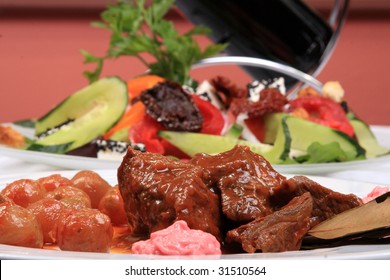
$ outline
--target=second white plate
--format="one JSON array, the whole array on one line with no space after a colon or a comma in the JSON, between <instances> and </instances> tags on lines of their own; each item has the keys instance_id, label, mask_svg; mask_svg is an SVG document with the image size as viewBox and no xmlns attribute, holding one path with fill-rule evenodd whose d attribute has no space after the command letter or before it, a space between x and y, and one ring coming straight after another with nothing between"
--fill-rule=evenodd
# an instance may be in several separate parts
<instances>
[{"instance_id":1,"label":"second white plate","mask_svg":"<svg viewBox=\"0 0 390 280\"><path fill-rule=\"evenodd\" d=\"M24 161L38 163L68 169L114 169L118 168L121 162L120 160L106 160L94 158L78 156L54 154L32 151L28 151L1 146L0 147L0 155L20 159ZM364 160L334 163L306 164L296 164L274 165L274 168L279 172L283 173L306 174L323 174L333 172L337 172L345 170L358 169L363 169L368 167L372 167L386 163L390 163L390 155L386 155L378 158ZM372 130L380 143L386 147L390 147L390 127L386 126L372 126Z\"/></svg>"}]
</instances>

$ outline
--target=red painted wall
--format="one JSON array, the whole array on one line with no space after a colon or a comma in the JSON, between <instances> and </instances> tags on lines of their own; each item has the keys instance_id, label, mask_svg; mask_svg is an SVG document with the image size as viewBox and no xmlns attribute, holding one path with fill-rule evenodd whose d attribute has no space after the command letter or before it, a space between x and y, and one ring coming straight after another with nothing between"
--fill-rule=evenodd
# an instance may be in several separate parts
<instances>
[{"instance_id":1,"label":"red painted wall","mask_svg":"<svg viewBox=\"0 0 390 280\"><path fill-rule=\"evenodd\" d=\"M40 116L73 92L87 85L87 81L81 73L88 68L84 63L79 49L85 49L96 54L102 54L106 48L109 34L104 30L91 27L90 22L98 19L99 10L54 10L44 11L37 9L0 9L0 122L10 121ZM390 61L390 21L389 10L375 10L370 12L360 11L350 12L333 55L319 76L320 81L339 80L346 91L350 107L362 118L371 124L390 125L389 105L390 101L388 65ZM138 61L129 58L110 63L105 69L104 75L119 75L126 80L146 70ZM218 74L228 76L239 84L245 84L250 78L237 67L211 67L210 68L194 71L196 78L207 78ZM178 28L183 31L190 25L183 18L175 18ZM209 39L203 38L199 40L203 45Z\"/></svg>"}]
</instances>

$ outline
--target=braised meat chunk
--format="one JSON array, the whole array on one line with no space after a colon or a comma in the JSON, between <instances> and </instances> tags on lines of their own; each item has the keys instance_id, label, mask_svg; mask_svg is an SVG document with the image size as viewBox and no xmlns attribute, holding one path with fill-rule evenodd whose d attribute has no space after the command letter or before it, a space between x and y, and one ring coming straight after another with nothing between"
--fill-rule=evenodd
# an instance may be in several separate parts
<instances>
[{"instance_id":1,"label":"braised meat chunk","mask_svg":"<svg viewBox=\"0 0 390 280\"><path fill-rule=\"evenodd\" d=\"M133 233L142 234L146 235L157 230L164 229L172 224L177 220L185 220L190 228L202 230L210 233L220 239L220 203L218 195L212 192L202 180L203 172L201 168L189 163L178 161L158 154L148 153L141 153L130 148L123 160L118 170L118 183L121 194L124 200L125 208L130 226Z\"/></svg>"},{"instance_id":2,"label":"braised meat chunk","mask_svg":"<svg viewBox=\"0 0 390 280\"><path fill-rule=\"evenodd\" d=\"M247 146L238 146L226 152L215 155L197 154L191 160L192 164L202 167L207 184L211 187L216 188L221 195L222 211L230 220L238 222L247 222L253 220L258 217L262 217L271 214L273 211L269 199L273 189L282 185L286 178L274 170L270 164L261 156L252 152Z\"/></svg>"},{"instance_id":3,"label":"braised meat chunk","mask_svg":"<svg viewBox=\"0 0 390 280\"><path fill-rule=\"evenodd\" d=\"M278 205L283 205L289 202L294 197L302 195L304 193L309 192L313 198L313 211L311 221L311 227L335 215L358 206L362 205L362 200L354 194L343 194L324 187L318 183L304 176L295 176L285 181L285 184L275 189L271 200Z\"/></svg>"},{"instance_id":4,"label":"braised meat chunk","mask_svg":"<svg viewBox=\"0 0 390 280\"><path fill-rule=\"evenodd\" d=\"M316 224L346 210L359 206L363 203L357 196L344 194L333 191L304 176L296 176L288 179L279 173L261 156L251 151L249 147L239 145L230 150L216 155L198 154L187 162L177 160L158 154L147 152L143 153L129 148L118 170L118 183L131 232L145 237L155 231L166 228L179 220L185 220L191 229L198 229L212 234L221 242L235 249L237 244L246 252L277 252L299 250L304 236Z\"/></svg>"},{"instance_id":5,"label":"braised meat chunk","mask_svg":"<svg viewBox=\"0 0 390 280\"><path fill-rule=\"evenodd\" d=\"M241 244L245 252L252 253L257 251L266 252L279 252L295 250L299 250L303 237L310 228L310 219L313 206L313 201L310 193L306 193L293 199L284 207L280 210L273 213L265 217L260 217L249 223L228 232L226 238L226 242L237 242Z\"/></svg>"}]
</instances>

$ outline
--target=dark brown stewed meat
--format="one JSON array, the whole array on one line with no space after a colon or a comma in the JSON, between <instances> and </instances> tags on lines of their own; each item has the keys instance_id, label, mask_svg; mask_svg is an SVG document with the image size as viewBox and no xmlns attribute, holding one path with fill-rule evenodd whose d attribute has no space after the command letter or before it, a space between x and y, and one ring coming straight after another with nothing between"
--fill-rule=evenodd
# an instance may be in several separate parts
<instances>
[{"instance_id":1,"label":"dark brown stewed meat","mask_svg":"<svg viewBox=\"0 0 390 280\"><path fill-rule=\"evenodd\" d=\"M360 198L353 194L343 194L324 187L318 183L304 176L295 176L285 181L284 185L274 189L274 193L272 197L273 202L279 205L283 205L289 202L293 197L302 195L304 193L308 192L312 195L314 203L311 221L311 227L335 215L363 204Z\"/></svg>"},{"instance_id":2,"label":"dark brown stewed meat","mask_svg":"<svg viewBox=\"0 0 390 280\"><path fill-rule=\"evenodd\" d=\"M148 235L152 232L169 226L178 220L185 220L190 228L203 230L212 234L222 241L241 244L243 250L247 252L278 252L299 249L304 235L315 224L345 210L361 205L360 199L354 195L345 195L326 188L304 176L298 176L288 179L274 170L270 164L261 156L250 151L249 147L237 146L231 150L217 155L197 154L188 163L148 152L143 153L129 148L118 170L118 182L132 234Z\"/></svg>"},{"instance_id":3,"label":"dark brown stewed meat","mask_svg":"<svg viewBox=\"0 0 390 280\"><path fill-rule=\"evenodd\" d=\"M195 155L190 162L203 168L208 185L218 189L221 194L222 211L231 221L248 222L260 216L266 216L273 212L269 199L273 189L282 185L286 178L274 170L270 164L261 156L252 152L247 146L237 146L231 150L212 156L204 154Z\"/></svg>"},{"instance_id":4,"label":"dark brown stewed meat","mask_svg":"<svg viewBox=\"0 0 390 280\"><path fill-rule=\"evenodd\" d=\"M245 252L252 253L257 251L266 252L278 252L295 250L299 250L302 240L304 236L310 228L310 219L313 206L313 201L310 193L306 193L301 196L293 198L285 207L280 210L273 213L265 217L260 217L249 223L228 232L226 238L226 242L237 242L241 244Z\"/></svg>"},{"instance_id":5,"label":"dark brown stewed meat","mask_svg":"<svg viewBox=\"0 0 390 280\"><path fill-rule=\"evenodd\" d=\"M147 235L151 232L165 228L172 224L178 220L185 220L190 228L202 230L210 233L220 239L220 204L218 195L214 193L207 187L202 178L203 172L201 168L191 164L171 159L158 154L148 153L142 153L133 149L129 149L118 170L118 182L121 194L124 200L125 208L130 226L134 233Z\"/></svg>"}]
</instances>

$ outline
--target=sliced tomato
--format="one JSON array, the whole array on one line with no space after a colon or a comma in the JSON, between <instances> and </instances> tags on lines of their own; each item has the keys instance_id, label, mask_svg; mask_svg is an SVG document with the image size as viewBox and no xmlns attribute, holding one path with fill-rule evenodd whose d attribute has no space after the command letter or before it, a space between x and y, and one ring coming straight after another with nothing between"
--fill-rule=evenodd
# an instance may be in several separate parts
<instances>
[{"instance_id":1,"label":"sliced tomato","mask_svg":"<svg viewBox=\"0 0 390 280\"><path fill-rule=\"evenodd\" d=\"M263 117L255 117L251 118L245 119L245 124L255 137L261 142L263 142L265 137L265 126Z\"/></svg>"},{"instance_id":2,"label":"sliced tomato","mask_svg":"<svg viewBox=\"0 0 390 280\"><path fill-rule=\"evenodd\" d=\"M159 138L157 132L164 129L163 126L156 121L148 115L144 115L143 119L132 127L129 131L129 138L131 142L136 144L139 143L143 143L145 146L147 151L154 153L163 154L165 153L165 149L161 142Z\"/></svg>"},{"instance_id":3,"label":"sliced tomato","mask_svg":"<svg viewBox=\"0 0 390 280\"><path fill-rule=\"evenodd\" d=\"M308 112L309 116L309 120L332 128L340 131L352 137L354 134L354 130L348 119L346 114L340 104L328 98L320 96L303 96L290 101L289 103L295 108L303 108Z\"/></svg>"},{"instance_id":4,"label":"sliced tomato","mask_svg":"<svg viewBox=\"0 0 390 280\"><path fill-rule=\"evenodd\" d=\"M200 96L193 95L193 99L195 103L199 109L203 117L203 122L202 127L200 133L208 134L221 135L223 129L225 125L225 120L220 110L211 103L199 97Z\"/></svg>"}]
</instances>

